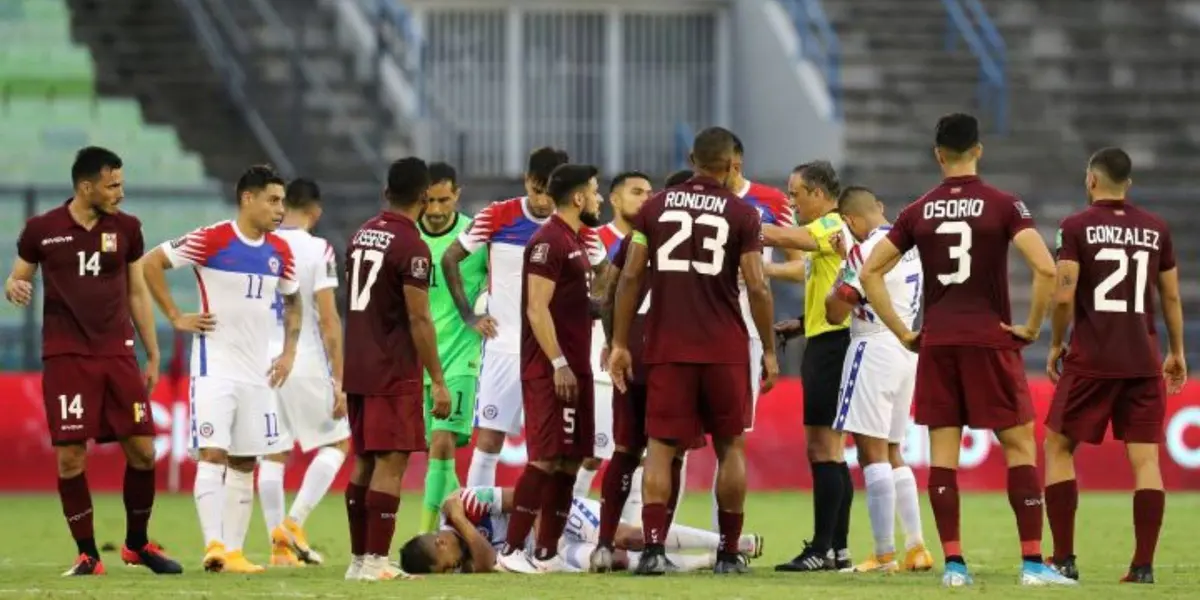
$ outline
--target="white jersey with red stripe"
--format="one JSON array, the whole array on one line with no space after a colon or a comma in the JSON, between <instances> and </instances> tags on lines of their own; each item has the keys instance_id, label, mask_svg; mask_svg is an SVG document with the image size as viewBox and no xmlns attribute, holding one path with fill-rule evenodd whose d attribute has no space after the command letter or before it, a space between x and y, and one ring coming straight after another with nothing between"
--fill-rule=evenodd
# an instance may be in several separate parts
<instances>
[{"instance_id":1,"label":"white jersey with red stripe","mask_svg":"<svg viewBox=\"0 0 1200 600\"><path fill-rule=\"evenodd\" d=\"M462 501L465 516L478 532L497 549L502 548L506 542L509 517L503 510L503 488L494 486L463 487L453 493ZM561 541L580 543L596 543L598 539L600 507L600 502L586 498L574 497ZM439 512L439 530L452 530L453 528L447 521L445 514ZM531 553L534 545L532 531L526 541L526 547Z\"/></svg>"},{"instance_id":2,"label":"white jersey with red stripe","mask_svg":"<svg viewBox=\"0 0 1200 600\"><path fill-rule=\"evenodd\" d=\"M213 314L217 323L213 332L193 336L191 359L191 375L200 377L209 376L257 385L267 385L267 375L271 359L268 352L269 339L278 322L275 316L276 293L291 295L298 291L294 258L289 245L283 238L273 233L267 233L257 240L249 238L231 221L226 221L197 229L175 240L164 243L161 247L173 267L192 266L196 276L200 302L199 311Z\"/></svg>"},{"instance_id":3,"label":"white jersey with red stripe","mask_svg":"<svg viewBox=\"0 0 1200 600\"><path fill-rule=\"evenodd\" d=\"M868 303L859 276L866 259L879 241L885 238L892 226L884 224L870 232L863 241L857 243L849 249L840 274L838 286L846 286L849 290L843 289L840 295L844 298L857 298L850 327L852 337L890 332ZM904 254L895 267L886 274L884 280L893 303L894 310L907 327L911 328L921 308L922 296L922 266L919 255L914 247Z\"/></svg>"},{"instance_id":4,"label":"white jersey with red stripe","mask_svg":"<svg viewBox=\"0 0 1200 600\"><path fill-rule=\"evenodd\" d=\"M784 227L794 227L796 224L794 212L785 194L776 188L753 182L747 180L742 189L736 194L757 210L762 223ZM760 338L751 313L748 294L743 280L739 277L739 301L748 332L752 340ZM763 248L763 263L773 262L773 248Z\"/></svg>"},{"instance_id":5,"label":"white jersey with red stripe","mask_svg":"<svg viewBox=\"0 0 1200 600\"><path fill-rule=\"evenodd\" d=\"M281 227L275 233L287 242L294 256L296 277L302 301L302 328L292 373L306 377L323 377L329 374L329 362L321 335L316 308L315 293L322 290L331 289L338 287L338 269L334 250L328 241L302 229ZM277 326L273 328L268 356L272 359L282 351L284 341L283 318L283 305L281 293L277 291L274 307Z\"/></svg>"},{"instance_id":6,"label":"white jersey with red stripe","mask_svg":"<svg viewBox=\"0 0 1200 600\"><path fill-rule=\"evenodd\" d=\"M518 197L491 203L478 213L469 228L457 239L468 253L473 253L486 245L489 249L487 312L498 322L498 336L484 341L484 352L501 352L514 355L520 355L521 329L521 296L525 247L534 234L548 219L536 217L529 209L527 197ZM600 264L606 257L594 230L585 228L580 232L588 247L589 262L594 266Z\"/></svg>"},{"instance_id":7,"label":"white jersey with red stripe","mask_svg":"<svg viewBox=\"0 0 1200 600\"><path fill-rule=\"evenodd\" d=\"M601 321L596 320L592 337L593 378L597 382L611 382L611 378L607 370L607 365L601 365L601 354L606 342L606 338ZM595 229L598 239L603 247L608 261L612 262L626 235L611 222ZM610 285L616 285L617 281L611 281Z\"/></svg>"}]
</instances>

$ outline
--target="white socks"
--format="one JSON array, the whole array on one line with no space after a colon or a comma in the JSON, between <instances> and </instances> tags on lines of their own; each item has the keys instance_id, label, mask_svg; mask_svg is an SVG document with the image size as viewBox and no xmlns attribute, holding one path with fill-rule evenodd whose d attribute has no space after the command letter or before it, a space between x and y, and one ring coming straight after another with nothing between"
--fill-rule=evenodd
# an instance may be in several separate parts
<instances>
[{"instance_id":1,"label":"white socks","mask_svg":"<svg viewBox=\"0 0 1200 600\"><path fill-rule=\"evenodd\" d=\"M665 547L670 550L718 550L720 545L720 535L711 531L704 530L676 523L672 523L665 540Z\"/></svg>"},{"instance_id":2,"label":"white socks","mask_svg":"<svg viewBox=\"0 0 1200 600\"><path fill-rule=\"evenodd\" d=\"M595 477L597 476L598 471L585 468L580 468L577 473L573 494L576 497L588 497L590 491Z\"/></svg>"},{"instance_id":3,"label":"white socks","mask_svg":"<svg viewBox=\"0 0 1200 600\"><path fill-rule=\"evenodd\" d=\"M301 486L288 515L293 520L298 524L303 525L311 512L327 493L344 462L346 457L345 453L334 447L324 447L319 450L307 469Z\"/></svg>"},{"instance_id":4,"label":"white socks","mask_svg":"<svg viewBox=\"0 0 1200 600\"><path fill-rule=\"evenodd\" d=\"M640 524L643 503L642 490L644 471L642 466L638 466L633 473L631 477L630 488L630 493L622 510L621 517L621 521L630 524Z\"/></svg>"},{"instance_id":5,"label":"white socks","mask_svg":"<svg viewBox=\"0 0 1200 600\"><path fill-rule=\"evenodd\" d=\"M863 470L866 486L868 510L875 546L875 553L877 557L895 552L895 541L896 487L893 481L893 470L888 462L865 465Z\"/></svg>"},{"instance_id":6,"label":"white socks","mask_svg":"<svg viewBox=\"0 0 1200 600\"><path fill-rule=\"evenodd\" d=\"M222 541L222 512L224 508L225 491L224 487L225 466L211 462L199 461L197 467L193 492L205 545Z\"/></svg>"},{"instance_id":7,"label":"white socks","mask_svg":"<svg viewBox=\"0 0 1200 600\"><path fill-rule=\"evenodd\" d=\"M259 461L258 470L258 491L269 539L275 528L281 525L284 519L285 507L284 482L284 464L267 459Z\"/></svg>"},{"instance_id":8,"label":"white socks","mask_svg":"<svg viewBox=\"0 0 1200 600\"><path fill-rule=\"evenodd\" d=\"M496 468L499 460L499 454L490 454L482 451L476 447L473 452L465 487L479 487L483 486L490 487L495 485Z\"/></svg>"},{"instance_id":9,"label":"white socks","mask_svg":"<svg viewBox=\"0 0 1200 600\"><path fill-rule=\"evenodd\" d=\"M253 509L254 487L254 477L253 472L240 472L231 468L226 471L225 488L225 497L222 528L222 536L227 552L239 551L243 548Z\"/></svg>"},{"instance_id":10,"label":"white socks","mask_svg":"<svg viewBox=\"0 0 1200 600\"><path fill-rule=\"evenodd\" d=\"M910 549L924 544L923 538L918 490L915 477L910 467L904 466L893 470L893 477L895 490L896 506L906 538L906 548Z\"/></svg>"}]
</instances>

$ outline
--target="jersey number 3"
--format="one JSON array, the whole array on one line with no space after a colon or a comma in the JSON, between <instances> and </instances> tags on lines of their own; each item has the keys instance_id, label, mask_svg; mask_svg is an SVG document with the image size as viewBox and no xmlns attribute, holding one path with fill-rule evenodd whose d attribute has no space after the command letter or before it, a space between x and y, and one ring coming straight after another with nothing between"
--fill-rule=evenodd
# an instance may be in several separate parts
<instances>
[{"instance_id":1,"label":"jersey number 3","mask_svg":"<svg viewBox=\"0 0 1200 600\"><path fill-rule=\"evenodd\" d=\"M958 236L958 243L949 247L949 258L955 262L955 270L951 273L937 275L938 280L943 286L961 284L967 281L971 274L972 262L970 252L972 245L972 231L968 223L964 221L944 221L934 231L939 234L954 235Z\"/></svg>"},{"instance_id":2,"label":"jersey number 3","mask_svg":"<svg viewBox=\"0 0 1200 600\"><path fill-rule=\"evenodd\" d=\"M686 211L670 210L662 213L659 218L659 222L678 222L681 228L658 248L656 263L658 271L671 272L686 272L690 268L703 275L719 275L725 256L725 246L728 240L729 226L725 218L711 214L702 214L694 218ZM713 236L701 238L701 246L712 253L709 261L690 261L683 259L671 258L672 252L692 236L694 224L708 226L715 230Z\"/></svg>"},{"instance_id":3,"label":"jersey number 3","mask_svg":"<svg viewBox=\"0 0 1200 600\"><path fill-rule=\"evenodd\" d=\"M371 289L376 281L384 259L383 253L377 250L359 248L354 250L351 256L352 262L350 283L349 311L360 311L365 310L371 300ZM361 273L364 263L366 263L367 271L365 282L362 280Z\"/></svg>"}]
</instances>

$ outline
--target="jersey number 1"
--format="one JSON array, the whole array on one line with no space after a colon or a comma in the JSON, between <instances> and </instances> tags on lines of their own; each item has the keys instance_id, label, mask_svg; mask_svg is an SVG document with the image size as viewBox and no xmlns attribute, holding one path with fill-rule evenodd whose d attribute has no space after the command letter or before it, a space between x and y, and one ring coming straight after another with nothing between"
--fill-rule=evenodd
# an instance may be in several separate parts
<instances>
[{"instance_id":1,"label":"jersey number 1","mask_svg":"<svg viewBox=\"0 0 1200 600\"><path fill-rule=\"evenodd\" d=\"M383 262L383 253L377 250L359 248L354 250L351 256L352 264L351 269L349 307L350 311L360 311L365 310L371 300L371 289L376 281ZM365 282L361 280L361 273L364 261L367 265L367 272Z\"/></svg>"}]
</instances>

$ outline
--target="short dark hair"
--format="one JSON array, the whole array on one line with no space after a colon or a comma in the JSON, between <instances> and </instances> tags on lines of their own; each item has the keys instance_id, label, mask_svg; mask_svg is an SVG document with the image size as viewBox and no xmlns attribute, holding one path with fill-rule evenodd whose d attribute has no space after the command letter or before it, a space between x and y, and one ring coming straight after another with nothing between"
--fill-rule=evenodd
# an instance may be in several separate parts
<instances>
[{"instance_id":1,"label":"short dark hair","mask_svg":"<svg viewBox=\"0 0 1200 600\"><path fill-rule=\"evenodd\" d=\"M681 169L670 174L666 179L664 183L664 187L673 187L681 184L692 178L694 176L694 172L690 169Z\"/></svg>"},{"instance_id":2,"label":"short dark hair","mask_svg":"<svg viewBox=\"0 0 1200 600\"><path fill-rule=\"evenodd\" d=\"M742 140L736 134L732 134L734 141L734 154L740 156L744 156L745 150Z\"/></svg>"},{"instance_id":3,"label":"short dark hair","mask_svg":"<svg viewBox=\"0 0 1200 600\"><path fill-rule=\"evenodd\" d=\"M609 189L610 193L630 179L643 179L650 183L650 177L641 171L633 170L622 172L613 177Z\"/></svg>"},{"instance_id":4,"label":"short dark hair","mask_svg":"<svg viewBox=\"0 0 1200 600\"><path fill-rule=\"evenodd\" d=\"M420 200L422 196L430 186L430 174L428 166L423 159L416 157L406 157L394 161L389 167L387 177L387 186L385 194L391 204L402 207L408 207Z\"/></svg>"},{"instance_id":5,"label":"short dark hair","mask_svg":"<svg viewBox=\"0 0 1200 600\"><path fill-rule=\"evenodd\" d=\"M839 198L841 194L841 187L836 170L828 160L817 160L799 165L793 169L793 173L800 175L807 184L822 189L829 198Z\"/></svg>"},{"instance_id":6,"label":"short dark hair","mask_svg":"<svg viewBox=\"0 0 1200 600\"><path fill-rule=\"evenodd\" d=\"M861 208L864 203L869 199L872 203L878 200L873 191L865 186L853 185L844 188L838 196L838 213L844 213L856 214Z\"/></svg>"},{"instance_id":7,"label":"short dark hair","mask_svg":"<svg viewBox=\"0 0 1200 600\"><path fill-rule=\"evenodd\" d=\"M285 186L286 182L271 165L263 164L249 166L237 180L235 191L239 203L243 193L260 191L271 185Z\"/></svg>"},{"instance_id":8,"label":"short dark hair","mask_svg":"<svg viewBox=\"0 0 1200 600\"><path fill-rule=\"evenodd\" d=\"M321 194L319 186L314 180L306 178L297 178L288 183L284 199L284 203L287 208L294 209L299 209L304 208L321 201Z\"/></svg>"},{"instance_id":9,"label":"short dark hair","mask_svg":"<svg viewBox=\"0 0 1200 600\"><path fill-rule=\"evenodd\" d=\"M1129 180L1132 174L1133 166L1131 157L1123 149L1116 147L1106 147L1096 152L1090 157L1088 165L1090 169L1096 170L1101 172L1114 183L1123 183Z\"/></svg>"},{"instance_id":10,"label":"short dark hair","mask_svg":"<svg viewBox=\"0 0 1200 600\"><path fill-rule=\"evenodd\" d=\"M553 199L557 207L564 205L570 197L571 193L581 186L585 185L593 178L597 176L599 172L597 168L591 165L575 164L565 164L556 168L549 177L547 185L547 192Z\"/></svg>"},{"instance_id":11,"label":"short dark hair","mask_svg":"<svg viewBox=\"0 0 1200 600\"><path fill-rule=\"evenodd\" d=\"M727 158L735 154L738 142L736 135L731 131L722 127L709 127L698 133L694 139L692 149L692 161L699 168L719 168L720 163Z\"/></svg>"},{"instance_id":12,"label":"short dark hair","mask_svg":"<svg viewBox=\"0 0 1200 600\"><path fill-rule=\"evenodd\" d=\"M430 185L434 185L444 182L449 182L452 188L457 188L457 173L454 167L447 162L434 162L428 165Z\"/></svg>"},{"instance_id":13,"label":"short dark hair","mask_svg":"<svg viewBox=\"0 0 1200 600\"><path fill-rule=\"evenodd\" d=\"M940 118L937 123L935 137L936 146L956 153L965 153L980 142L979 124L977 118L969 114L963 113L951 113Z\"/></svg>"},{"instance_id":14,"label":"short dark hair","mask_svg":"<svg viewBox=\"0 0 1200 600\"><path fill-rule=\"evenodd\" d=\"M536 149L530 154L525 175L538 186L545 188L548 184L551 175L556 168L569 162L569 157L566 151L547 146Z\"/></svg>"},{"instance_id":15,"label":"short dark hair","mask_svg":"<svg viewBox=\"0 0 1200 600\"><path fill-rule=\"evenodd\" d=\"M85 180L94 180L100 176L104 169L119 169L123 167L123 161L116 153L105 148L94 146L89 146L81 149L77 152L71 168L72 183L77 184Z\"/></svg>"},{"instance_id":16,"label":"short dark hair","mask_svg":"<svg viewBox=\"0 0 1200 600\"><path fill-rule=\"evenodd\" d=\"M412 538L400 548L400 566L403 571L410 574L428 574L432 572L435 557L425 540L427 535L419 535Z\"/></svg>"}]
</instances>

